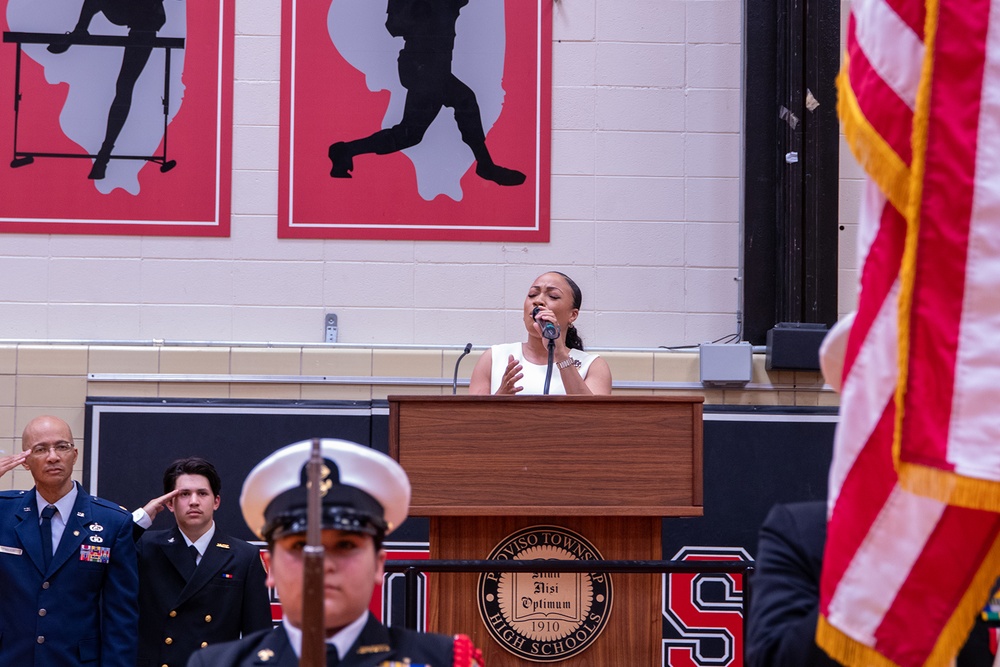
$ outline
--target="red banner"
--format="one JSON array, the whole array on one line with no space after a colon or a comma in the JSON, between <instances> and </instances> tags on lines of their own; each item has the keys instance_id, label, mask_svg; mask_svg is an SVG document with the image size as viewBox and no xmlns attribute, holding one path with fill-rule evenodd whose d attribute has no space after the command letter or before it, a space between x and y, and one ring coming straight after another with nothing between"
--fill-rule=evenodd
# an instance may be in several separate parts
<instances>
[{"instance_id":1,"label":"red banner","mask_svg":"<svg viewBox=\"0 0 1000 667\"><path fill-rule=\"evenodd\" d=\"M428 5L414 0L311 2L283 0L281 118L279 160L279 236L287 238L347 238L548 242L549 226L549 185L551 2L500 0L448 0Z\"/></svg>"},{"instance_id":2,"label":"red banner","mask_svg":"<svg viewBox=\"0 0 1000 667\"><path fill-rule=\"evenodd\" d=\"M0 129L10 150L0 167L0 231L13 232L161 235L228 236L230 220L234 3L230 0L106 0L96 3L68 3L57 0L0 0L3 43L0 47L0 94L10 94L14 104L0 104Z\"/></svg>"}]
</instances>

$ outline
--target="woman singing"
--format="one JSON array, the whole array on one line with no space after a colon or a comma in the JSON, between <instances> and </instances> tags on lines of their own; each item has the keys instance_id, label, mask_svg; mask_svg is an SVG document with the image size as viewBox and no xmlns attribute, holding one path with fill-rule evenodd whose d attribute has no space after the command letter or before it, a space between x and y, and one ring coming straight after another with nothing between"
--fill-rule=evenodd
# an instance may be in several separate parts
<instances>
[{"instance_id":1,"label":"woman singing","mask_svg":"<svg viewBox=\"0 0 1000 667\"><path fill-rule=\"evenodd\" d=\"M473 370L470 382L470 394L481 395L542 394L547 368L549 342L542 330L555 338L553 368L549 390L549 394L610 394L612 382L610 369L606 361L595 355L584 352L582 341L573 323L578 316L582 298L581 290L568 276L559 272L548 272L538 277L528 291L524 304L523 317L528 336L526 342L494 345L481 356Z\"/></svg>"}]
</instances>

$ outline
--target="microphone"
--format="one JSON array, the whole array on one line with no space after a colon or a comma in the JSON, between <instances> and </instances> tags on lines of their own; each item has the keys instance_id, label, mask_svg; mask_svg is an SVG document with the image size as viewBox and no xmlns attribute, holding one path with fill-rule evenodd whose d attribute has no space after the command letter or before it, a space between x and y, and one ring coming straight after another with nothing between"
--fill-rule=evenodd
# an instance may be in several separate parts
<instances>
[{"instance_id":1,"label":"microphone","mask_svg":"<svg viewBox=\"0 0 1000 667\"><path fill-rule=\"evenodd\" d=\"M547 320L539 322L536 318L540 308L537 306L532 309L532 317L541 327L541 333L543 338L550 340L557 340L560 336L560 327Z\"/></svg>"},{"instance_id":2,"label":"microphone","mask_svg":"<svg viewBox=\"0 0 1000 667\"><path fill-rule=\"evenodd\" d=\"M457 360L455 366L454 370L453 385L453 395L457 394L457 390L458 374L459 365L463 358L471 352L472 347L472 343L470 342L465 346L464 350Z\"/></svg>"}]
</instances>

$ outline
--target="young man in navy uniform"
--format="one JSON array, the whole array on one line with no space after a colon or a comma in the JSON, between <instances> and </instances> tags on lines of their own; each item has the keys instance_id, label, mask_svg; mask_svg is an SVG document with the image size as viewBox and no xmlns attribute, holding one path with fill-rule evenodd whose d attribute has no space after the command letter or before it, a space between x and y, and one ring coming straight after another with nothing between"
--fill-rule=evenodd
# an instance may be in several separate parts
<instances>
[{"instance_id":1,"label":"young man in navy uniform","mask_svg":"<svg viewBox=\"0 0 1000 667\"><path fill-rule=\"evenodd\" d=\"M324 549L323 616L327 647L327 664L353 667L400 664L440 667L469 667L480 661L468 638L422 633L384 626L368 614L368 608L375 585L381 582L386 554L382 547L383 538L402 523L408 513L410 486L405 472L394 460L368 447L342 440L322 440L322 541ZM283 624L274 630L255 633L239 641L207 648L193 654L188 667L228 667L258 665L297 667L302 644L303 569L307 524L307 502L306 469L312 443L305 441L282 448L259 463L245 479L240 503L248 526L269 543L268 583L276 588L282 604Z\"/></svg>"},{"instance_id":2,"label":"young man in navy uniform","mask_svg":"<svg viewBox=\"0 0 1000 667\"><path fill-rule=\"evenodd\" d=\"M71 477L78 455L70 428L63 420L46 415L33 419L24 429L21 448L28 453L25 463L36 484L30 491L0 491L0 665L22 667L134 667L137 650L138 602L138 576L132 520L128 512L114 504L86 493Z\"/></svg>"},{"instance_id":3,"label":"young man in navy uniform","mask_svg":"<svg viewBox=\"0 0 1000 667\"><path fill-rule=\"evenodd\" d=\"M212 464L202 458L190 457L172 462L164 472L163 483L165 494L132 515L140 529L148 528L160 507L165 506L175 517L176 525L169 529L145 532L138 542L139 574L139 667L184 667L193 652L208 645L239 639L243 635L273 626L266 582L259 548L218 531L213 515L221 503L221 478Z\"/></svg>"}]
</instances>

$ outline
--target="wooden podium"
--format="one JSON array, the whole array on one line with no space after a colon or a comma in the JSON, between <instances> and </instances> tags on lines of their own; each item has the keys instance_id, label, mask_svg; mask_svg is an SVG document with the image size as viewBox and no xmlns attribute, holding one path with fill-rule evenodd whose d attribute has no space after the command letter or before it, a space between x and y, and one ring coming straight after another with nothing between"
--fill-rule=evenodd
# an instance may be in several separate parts
<instances>
[{"instance_id":1,"label":"wooden podium","mask_svg":"<svg viewBox=\"0 0 1000 667\"><path fill-rule=\"evenodd\" d=\"M430 557L434 559L485 559L512 533L531 526L558 526L586 538L605 560L661 560L661 518L702 515L702 397L618 396L390 396L389 452L407 471L413 488L410 515L430 517ZM661 575L618 574L613 576L613 593L602 632L585 650L558 662L567 666L651 665L661 663ZM484 652L488 667L534 664L553 660L520 657L494 639L481 616L477 593L480 574L436 574L429 586L429 631L468 634Z\"/></svg>"}]
</instances>

